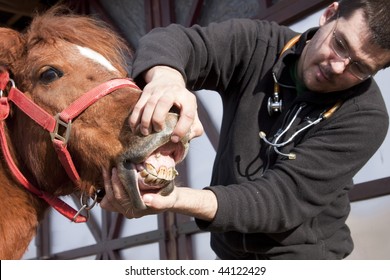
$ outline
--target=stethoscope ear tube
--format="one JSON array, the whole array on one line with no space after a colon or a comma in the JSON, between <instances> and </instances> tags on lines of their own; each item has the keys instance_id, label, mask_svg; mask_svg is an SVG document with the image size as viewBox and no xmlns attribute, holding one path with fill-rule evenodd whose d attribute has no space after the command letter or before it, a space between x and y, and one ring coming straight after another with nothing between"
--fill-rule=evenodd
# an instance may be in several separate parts
<instances>
[{"instance_id":1,"label":"stethoscope ear tube","mask_svg":"<svg viewBox=\"0 0 390 280\"><path fill-rule=\"evenodd\" d=\"M338 101L329 109L322 115L323 119L327 119L334 114L335 111L339 109L343 102L344 101L340 100Z\"/></svg>"},{"instance_id":2,"label":"stethoscope ear tube","mask_svg":"<svg viewBox=\"0 0 390 280\"><path fill-rule=\"evenodd\" d=\"M273 74L274 82L274 91L273 96L268 99L268 102L267 107L269 115L271 116L275 113L279 113L282 112L282 101L280 97L279 96L279 84L276 77L275 73L271 73ZM279 56L279 60L283 53L294 45L299 41L300 35L297 35L291 39L283 48Z\"/></svg>"}]
</instances>

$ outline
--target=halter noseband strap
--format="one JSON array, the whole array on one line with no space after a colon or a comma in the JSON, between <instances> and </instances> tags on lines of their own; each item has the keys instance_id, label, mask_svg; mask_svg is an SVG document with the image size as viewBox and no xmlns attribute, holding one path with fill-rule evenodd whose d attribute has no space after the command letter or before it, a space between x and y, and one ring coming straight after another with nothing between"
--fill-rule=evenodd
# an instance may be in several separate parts
<instances>
[{"instance_id":1,"label":"halter noseband strap","mask_svg":"<svg viewBox=\"0 0 390 280\"><path fill-rule=\"evenodd\" d=\"M65 109L54 117L41 108L31 100L26 97L22 92L13 85L9 92L8 97L3 97L2 94L10 80L9 75L7 71L0 71L0 91L1 95L0 102L0 136L1 146L6 160L13 174L20 184L21 184L28 190L44 200L56 210L69 219L77 223L82 222L86 222L87 218L79 214L80 211L77 211L58 198L33 186L23 175L15 164L9 151L4 129L4 120L8 117L9 109L9 105L8 100L11 101L21 110L33 120L50 133L54 147L58 155L60 161L71 180L78 186L80 178L67 148L67 144L70 134L72 120L83 112L87 108L103 97L120 88L128 87L139 89L130 79L116 79L108 81L96 87L84 94ZM60 135L58 132L61 125L65 128L65 136Z\"/></svg>"}]
</instances>

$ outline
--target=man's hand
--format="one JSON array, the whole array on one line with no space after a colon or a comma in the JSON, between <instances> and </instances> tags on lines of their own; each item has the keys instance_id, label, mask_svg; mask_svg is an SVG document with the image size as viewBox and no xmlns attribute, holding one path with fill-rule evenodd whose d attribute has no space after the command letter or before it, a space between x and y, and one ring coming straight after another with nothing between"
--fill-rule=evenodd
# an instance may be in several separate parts
<instances>
[{"instance_id":1,"label":"man's hand","mask_svg":"<svg viewBox=\"0 0 390 280\"><path fill-rule=\"evenodd\" d=\"M166 116L172 107L176 107L180 111L178 122L172 133L171 140L176 143L189 133L190 139L202 135L204 130L197 113L197 103L195 95L186 89L185 82L180 72L172 68L165 66L156 66L147 71L144 76L147 84L144 88L141 96L134 108L132 113L129 119L129 123L132 131L139 129L143 135L148 135L153 131L160 132L163 128Z\"/></svg>"},{"instance_id":2,"label":"man's hand","mask_svg":"<svg viewBox=\"0 0 390 280\"><path fill-rule=\"evenodd\" d=\"M160 213L170 209L173 207L177 199L176 192L176 186L170 196L162 196L158 194L144 194L142 198L145 204L149 208L145 209L135 209L131 200L124 188L118 176L115 167L112 171L111 177L107 170L103 170L103 175L105 190L106 194L100 203L101 208L110 211L118 212L122 214L127 218L139 218L143 216Z\"/></svg>"},{"instance_id":3,"label":"man's hand","mask_svg":"<svg viewBox=\"0 0 390 280\"><path fill-rule=\"evenodd\" d=\"M186 187L175 187L173 191L168 196L164 196L153 193L144 194L142 198L145 204L148 208L144 210L134 208L132 202L124 188L118 176L115 167L112 171L111 177L107 170L103 170L103 176L106 194L99 205L105 210L118 212L122 214L127 218L139 218L148 215L160 213L166 211L183 214L208 221L212 221L217 211L218 207L217 199L213 192L209 190L203 190L193 189Z\"/></svg>"}]
</instances>

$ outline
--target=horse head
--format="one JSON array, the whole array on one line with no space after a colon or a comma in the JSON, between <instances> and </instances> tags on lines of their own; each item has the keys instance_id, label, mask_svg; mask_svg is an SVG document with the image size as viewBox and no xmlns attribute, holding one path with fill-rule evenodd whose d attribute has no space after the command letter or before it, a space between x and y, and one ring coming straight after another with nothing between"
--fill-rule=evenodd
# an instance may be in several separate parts
<instances>
[{"instance_id":1,"label":"horse head","mask_svg":"<svg viewBox=\"0 0 390 280\"><path fill-rule=\"evenodd\" d=\"M146 208L140 196L143 192L152 191L167 195L173 190L173 181L176 175L175 165L184 159L188 148L188 138L179 143L170 143L170 136L177 119L177 114L170 113L163 131L144 136L129 129L128 117L142 91L127 78L127 60L132 56L124 42L102 23L92 18L63 13L63 9L56 7L42 15L35 17L28 29L23 33L0 27L0 76L8 74L11 78L2 84L7 110L0 111L0 115L8 115L2 121L4 138L9 151L9 156L29 184L34 185L40 195L27 191L15 179L11 169L2 159L0 174L1 213L0 218L0 259L20 258L34 235L38 224L48 206L55 198L75 193L96 199L100 190L104 189L101 172L103 168L109 170L115 167L135 206L139 208ZM38 107L38 116L31 116L28 112L30 107ZM53 148L53 141L67 139L60 143L60 148ZM60 157L72 158L65 166ZM58 150L66 150L65 156L58 153ZM56 131L52 132L52 127L56 126Z\"/></svg>"}]
</instances>

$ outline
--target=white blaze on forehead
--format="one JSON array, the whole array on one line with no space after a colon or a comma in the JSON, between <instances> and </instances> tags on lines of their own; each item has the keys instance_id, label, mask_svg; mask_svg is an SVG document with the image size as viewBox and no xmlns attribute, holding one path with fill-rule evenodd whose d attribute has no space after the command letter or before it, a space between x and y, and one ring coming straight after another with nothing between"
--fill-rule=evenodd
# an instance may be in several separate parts
<instances>
[{"instance_id":1,"label":"white blaze on forehead","mask_svg":"<svg viewBox=\"0 0 390 280\"><path fill-rule=\"evenodd\" d=\"M118 71L106 58L97 52L89 48L80 46L77 46L78 50L79 50L80 54L100 64L106 68L110 71Z\"/></svg>"}]
</instances>

